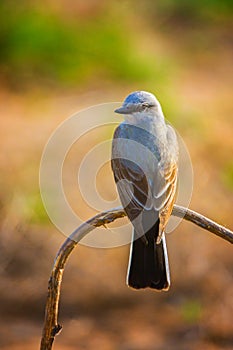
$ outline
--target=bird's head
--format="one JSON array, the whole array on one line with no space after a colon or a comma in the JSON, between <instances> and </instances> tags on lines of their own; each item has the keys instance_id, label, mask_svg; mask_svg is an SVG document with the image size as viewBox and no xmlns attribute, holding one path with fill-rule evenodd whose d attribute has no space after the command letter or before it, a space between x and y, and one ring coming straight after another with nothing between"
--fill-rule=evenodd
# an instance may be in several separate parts
<instances>
[{"instance_id":1,"label":"bird's head","mask_svg":"<svg viewBox=\"0 0 233 350\"><path fill-rule=\"evenodd\" d=\"M142 91L135 91L137 92L133 92L127 96L123 103L121 107L115 110L116 113L128 115L137 114L143 112L149 113L153 112L152 113L156 112L156 110L160 109L160 105L158 101L154 95L148 92Z\"/></svg>"}]
</instances>

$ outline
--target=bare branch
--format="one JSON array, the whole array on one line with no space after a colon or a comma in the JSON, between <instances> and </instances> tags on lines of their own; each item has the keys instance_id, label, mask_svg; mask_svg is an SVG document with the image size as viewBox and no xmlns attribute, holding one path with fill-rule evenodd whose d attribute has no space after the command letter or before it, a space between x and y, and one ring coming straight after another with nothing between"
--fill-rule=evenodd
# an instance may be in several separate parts
<instances>
[{"instance_id":1,"label":"bare branch","mask_svg":"<svg viewBox=\"0 0 233 350\"><path fill-rule=\"evenodd\" d=\"M208 231L216 235L232 244L233 242L233 232L230 230L222 226L200 214L192 210L184 208L180 206L176 205L174 205L172 213L172 215L183 218L186 220L191 222Z\"/></svg>"},{"instance_id":2,"label":"bare branch","mask_svg":"<svg viewBox=\"0 0 233 350\"><path fill-rule=\"evenodd\" d=\"M59 333L62 327L58 323L58 311L61 285L65 264L72 251L79 241L86 235L97 227L111 223L117 219L127 216L122 207L118 208L112 209L98 214L81 225L65 240L56 257L49 281L48 286L48 293L45 314L45 318L40 350L51 350L55 336ZM225 240L233 244L233 232L226 228L205 217L200 214L188 209L175 205L173 209L172 215L183 218L211 232Z\"/></svg>"}]
</instances>

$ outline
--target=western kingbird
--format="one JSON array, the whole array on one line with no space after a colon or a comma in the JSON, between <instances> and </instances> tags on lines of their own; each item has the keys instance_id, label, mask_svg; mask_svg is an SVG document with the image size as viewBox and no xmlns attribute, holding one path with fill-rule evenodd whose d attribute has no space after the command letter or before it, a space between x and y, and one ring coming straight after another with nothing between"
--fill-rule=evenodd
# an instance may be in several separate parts
<instances>
[{"instance_id":1,"label":"western kingbird","mask_svg":"<svg viewBox=\"0 0 233 350\"><path fill-rule=\"evenodd\" d=\"M127 215L133 226L133 233L127 280L129 286L137 289L149 287L158 290L168 290L170 286L170 277L168 260L165 237L165 228L171 214L175 199L178 171L178 145L175 132L171 126L166 124L160 104L153 94L143 91L136 91L127 96L121 107L115 110L116 113L124 114L125 119L116 129L113 137L111 165L121 202Z\"/></svg>"}]
</instances>

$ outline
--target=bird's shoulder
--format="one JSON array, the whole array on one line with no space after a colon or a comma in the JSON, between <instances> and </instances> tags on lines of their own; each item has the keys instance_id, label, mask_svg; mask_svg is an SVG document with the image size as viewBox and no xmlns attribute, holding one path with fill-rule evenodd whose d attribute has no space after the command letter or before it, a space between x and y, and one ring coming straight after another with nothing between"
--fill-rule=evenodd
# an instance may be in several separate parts
<instances>
[{"instance_id":1,"label":"bird's shoulder","mask_svg":"<svg viewBox=\"0 0 233 350\"><path fill-rule=\"evenodd\" d=\"M140 131L138 127L132 124L130 124L124 121L120 124L119 125L115 130L114 134L114 138L133 138L137 132L138 133Z\"/></svg>"},{"instance_id":2,"label":"bird's shoulder","mask_svg":"<svg viewBox=\"0 0 233 350\"><path fill-rule=\"evenodd\" d=\"M126 122L122 122L116 129L114 133L114 139L119 138L130 139L140 143L141 144L148 148L153 152L152 148L158 143L157 140L159 139L155 133L154 134L153 129L145 128L143 125L133 124Z\"/></svg>"}]
</instances>

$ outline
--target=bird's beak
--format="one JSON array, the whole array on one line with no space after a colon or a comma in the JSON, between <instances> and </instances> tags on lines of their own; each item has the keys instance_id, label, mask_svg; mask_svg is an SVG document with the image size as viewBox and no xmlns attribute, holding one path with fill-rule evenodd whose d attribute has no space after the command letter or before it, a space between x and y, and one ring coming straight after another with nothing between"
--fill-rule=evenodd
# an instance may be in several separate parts
<instances>
[{"instance_id":1,"label":"bird's beak","mask_svg":"<svg viewBox=\"0 0 233 350\"><path fill-rule=\"evenodd\" d=\"M125 107L126 106L121 106L121 107L115 110L114 112L120 114L130 114L129 108Z\"/></svg>"}]
</instances>

